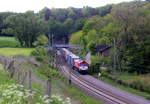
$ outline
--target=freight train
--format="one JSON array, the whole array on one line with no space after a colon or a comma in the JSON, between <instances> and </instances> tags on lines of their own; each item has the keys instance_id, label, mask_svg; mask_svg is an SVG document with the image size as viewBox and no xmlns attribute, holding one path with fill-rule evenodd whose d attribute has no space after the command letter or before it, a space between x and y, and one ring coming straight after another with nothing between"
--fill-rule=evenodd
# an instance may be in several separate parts
<instances>
[{"instance_id":1,"label":"freight train","mask_svg":"<svg viewBox=\"0 0 150 104\"><path fill-rule=\"evenodd\" d=\"M85 61L84 61L78 56L74 54L65 48L61 48L63 49L60 49L60 51L62 55L65 59L67 63L72 69L77 71L82 74L87 74L88 72L89 64Z\"/></svg>"}]
</instances>

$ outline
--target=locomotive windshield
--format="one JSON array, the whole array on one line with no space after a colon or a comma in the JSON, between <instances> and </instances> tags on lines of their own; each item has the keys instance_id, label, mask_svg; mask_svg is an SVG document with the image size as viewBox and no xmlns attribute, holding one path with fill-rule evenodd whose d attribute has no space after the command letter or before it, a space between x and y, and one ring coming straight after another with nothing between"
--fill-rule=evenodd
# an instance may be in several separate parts
<instances>
[{"instance_id":1,"label":"locomotive windshield","mask_svg":"<svg viewBox=\"0 0 150 104\"><path fill-rule=\"evenodd\" d=\"M84 64L80 64L80 66L88 66L86 63Z\"/></svg>"}]
</instances>

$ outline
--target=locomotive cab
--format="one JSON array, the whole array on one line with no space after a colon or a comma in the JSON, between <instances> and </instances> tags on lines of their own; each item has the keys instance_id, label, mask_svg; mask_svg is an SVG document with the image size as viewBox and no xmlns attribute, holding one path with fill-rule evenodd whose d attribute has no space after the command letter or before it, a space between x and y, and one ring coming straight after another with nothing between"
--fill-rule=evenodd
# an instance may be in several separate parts
<instances>
[{"instance_id":1,"label":"locomotive cab","mask_svg":"<svg viewBox=\"0 0 150 104\"><path fill-rule=\"evenodd\" d=\"M82 60L75 60L74 68L79 72L79 73L84 74L88 73L88 69L89 67L88 63Z\"/></svg>"}]
</instances>

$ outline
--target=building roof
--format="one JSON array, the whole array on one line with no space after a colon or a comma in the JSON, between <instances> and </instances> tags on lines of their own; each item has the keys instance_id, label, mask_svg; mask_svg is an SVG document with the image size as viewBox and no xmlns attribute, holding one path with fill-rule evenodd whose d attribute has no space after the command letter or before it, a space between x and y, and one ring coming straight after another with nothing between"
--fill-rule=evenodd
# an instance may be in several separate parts
<instances>
[{"instance_id":1,"label":"building roof","mask_svg":"<svg viewBox=\"0 0 150 104\"><path fill-rule=\"evenodd\" d=\"M97 53L98 51L102 52L109 49L110 47L111 49L111 46L105 45L98 45L97 47L96 45L96 49Z\"/></svg>"}]
</instances>

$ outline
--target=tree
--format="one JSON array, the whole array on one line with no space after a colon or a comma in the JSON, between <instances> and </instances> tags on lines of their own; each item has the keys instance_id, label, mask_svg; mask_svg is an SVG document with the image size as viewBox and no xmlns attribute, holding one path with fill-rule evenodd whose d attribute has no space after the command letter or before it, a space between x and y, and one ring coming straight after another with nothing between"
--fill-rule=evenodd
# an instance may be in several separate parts
<instances>
[{"instance_id":1,"label":"tree","mask_svg":"<svg viewBox=\"0 0 150 104\"><path fill-rule=\"evenodd\" d=\"M96 43L92 41L88 43L87 47L90 52L91 50L91 54L94 55L95 55L96 51Z\"/></svg>"},{"instance_id":2,"label":"tree","mask_svg":"<svg viewBox=\"0 0 150 104\"><path fill-rule=\"evenodd\" d=\"M149 39L150 30L147 28L150 28L150 24L146 21L150 21L149 15L150 13L148 9L141 8L137 8L137 6L131 9L126 7L116 8L117 9L112 12L114 13L113 15L114 19L122 31L120 33L117 38L117 40L120 40L120 45L119 43L118 49L120 52L120 60L122 68L127 71L132 72L142 73L146 73L150 72L149 67L150 66L145 63L149 62L149 59L146 59L149 57L148 53L150 53L150 52L146 50L149 49L149 46L148 46L150 38Z\"/></svg>"},{"instance_id":3,"label":"tree","mask_svg":"<svg viewBox=\"0 0 150 104\"><path fill-rule=\"evenodd\" d=\"M48 43L48 38L44 35L46 34L43 34L39 35L36 42L34 43L37 45L47 45Z\"/></svg>"},{"instance_id":4,"label":"tree","mask_svg":"<svg viewBox=\"0 0 150 104\"><path fill-rule=\"evenodd\" d=\"M82 31L78 31L80 32L73 33L71 36L69 44L70 42L70 44L74 44L81 45L81 38L83 34Z\"/></svg>"},{"instance_id":5,"label":"tree","mask_svg":"<svg viewBox=\"0 0 150 104\"><path fill-rule=\"evenodd\" d=\"M4 12L0 13L0 33L1 33L3 29L7 28L7 26L4 22L7 17L15 14L16 13L7 12Z\"/></svg>"},{"instance_id":6,"label":"tree","mask_svg":"<svg viewBox=\"0 0 150 104\"><path fill-rule=\"evenodd\" d=\"M5 21L5 23L11 27L16 34L15 35L16 37L19 41L21 45L27 47L31 47L33 46L33 42L37 40L36 39L40 33L42 33L44 29L43 28L42 26L44 25L44 21L40 20L32 11L29 11L24 14L20 14L9 16Z\"/></svg>"},{"instance_id":7,"label":"tree","mask_svg":"<svg viewBox=\"0 0 150 104\"><path fill-rule=\"evenodd\" d=\"M51 13L50 9L47 8L45 11L45 17L44 15L45 19L44 17L45 21L48 21L50 18Z\"/></svg>"}]
</instances>

